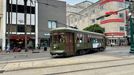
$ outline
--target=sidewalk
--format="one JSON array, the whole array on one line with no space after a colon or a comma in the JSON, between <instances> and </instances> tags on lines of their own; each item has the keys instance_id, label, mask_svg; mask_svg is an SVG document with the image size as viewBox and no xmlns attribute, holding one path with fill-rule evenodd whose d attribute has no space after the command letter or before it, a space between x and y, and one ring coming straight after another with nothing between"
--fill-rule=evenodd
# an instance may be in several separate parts
<instances>
[{"instance_id":1,"label":"sidewalk","mask_svg":"<svg viewBox=\"0 0 134 75\"><path fill-rule=\"evenodd\" d=\"M28 51L26 52L24 51L26 50L22 49L21 52L15 52L11 51L10 53L26 53L30 52L32 53L37 52L41 52L45 50L42 48L40 49L28 49ZM0 54L7 54L6 51L0 51ZM51 48L47 47L47 51L51 50L49 49Z\"/></svg>"},{"instance_id":2,"label":"sidewalk","mask_svg":"<svg viewBox=\"0 0 134 75\"><path fill-rule=\"evenodd\" d=\"M8 63L2 68L0 69L3 70L6 72L11 71L23 70L30 69L42 68L46 68L56 66L63 65L76 64L89 62L93 62L102 61L110 60L123 59L121 58L109 56L99 55L89 55L91 56L86 55L84 56L78 56L70 58L60 58L56 59L52 58L54 59L50 59L42 60L44 59L40 60L28 61L22 62L20 61L16 62Z\"/></svg>"},{"instance_id":3,"label":"sidewalk","mask_svg":"<svg viewBox=\"0 0 134 75\"><path fill-rule=\"evenodd\" d=\"M34 49L33 51L29 49L26 53L25 50L23 50L20 52L14 52L10 51L12 52L1 51L0 54L1 55L8 55L17 54L21 54L34 53L38 53L43 52L43 49Z\"/></svg>"},{"instance_id":4,"label":"sidewalk","mask_svg":"<svg viewBox=\"0 0 134 75\"><path fill-rule=\"evenodd\" d=\"M41 51L37 50L33 50L35 51L31 51L25 52L26 51L18 52L9 52L11 53L1 52L0 55L0 65L2 63L16 61L18 61L25 60L23 61L28 60L37 59L44 58L48 58L49 57L50 59L51 55L50 57L50 52L49 51L39 50Z\"/></svg>"}]
</instances>

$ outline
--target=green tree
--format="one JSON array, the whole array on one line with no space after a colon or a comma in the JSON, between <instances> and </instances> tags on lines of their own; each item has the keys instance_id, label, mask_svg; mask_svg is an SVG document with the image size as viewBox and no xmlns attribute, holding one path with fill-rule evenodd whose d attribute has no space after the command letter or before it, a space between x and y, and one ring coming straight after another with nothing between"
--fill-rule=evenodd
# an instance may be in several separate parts
<instances>
[{"instance_id":1,"label":"green tree","mask_svg":"<svg viewBox=\"0 0 134 75\"><path fill-rule=\"evenodd\" d=\"M93 24L95 25L90 25L90 26L83 29L83 30L88 31L100 33L104 33L105 29L98 25L99 24Z\"/></svg>"}]
</instances>

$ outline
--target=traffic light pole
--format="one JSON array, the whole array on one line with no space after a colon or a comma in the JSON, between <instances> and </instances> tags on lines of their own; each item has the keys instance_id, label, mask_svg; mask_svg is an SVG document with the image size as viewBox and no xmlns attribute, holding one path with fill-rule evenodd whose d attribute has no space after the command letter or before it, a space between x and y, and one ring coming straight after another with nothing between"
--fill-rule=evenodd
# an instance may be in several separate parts
<instances>
[{"instance_id":1,"label":"traffic light pole","mask_svg":"<svg viewBox=\"0 0 134 75\"><path fill-rule=\"evenodd\" d=\"M117 13L128 9L130 8L124 8L122 9L117 11L111 12L108 14L106 14L97 18L96 19L96 20L100 20L101 18L108 17L114 14L118 14Z\"/></svg>"},{"instance_id":2,"label":"traffic light pole","mask_svg":"<svg viewBox=\"0 0 134 75\"><path fill-rule=\"evenodd\" d=\"M24 19L25 31L25 52L29 51L27 49L27 24L26 26L27 20L26 21L27 13L27 1L29 0L24 0Z\"/></svg>"},{"instance_id":3,"label":"traffic light pole","mask_svg":"<svg viewBox=\"0 0 134 75\"><path fill-rule=\"evenodd\" d=\"M133 19L131 14L130 16L130 28L131 40L131 44L130 53L134 53L134 33L133 35L134 31L133 26L134 28L133 23Z\"/></svg>"},{"instance_id":4,"label":"traffic light pole","mask_svg":"<svg viewBox=\"0 0 134 75\"><path fill-rule=\"evenodd\" d=\"M133 6L134 2L132 1L130 1L130 7L129 8L131 13L130 18L130 31L131 39L130 37L131 41L131 47L130 45L131 49L130 47L130 53L134 53L134 24L133 20L134 16L134 4Z\"/></svg>"},{"instance_id":5,"label":"traffic light pole","mask_svg":"<svg viewBox=\"0 0 134 75\"><path fill-rule=\"evenodd\" d=\"M7 5L8 17L8 28L7 26L8 30L7 29L8 32L7 37L7 41L6 50L9 49L10 49L10 29L11 25L10 20L10 8L11 10L9 0L7 0Z\"/></svg>"}]
</instances>

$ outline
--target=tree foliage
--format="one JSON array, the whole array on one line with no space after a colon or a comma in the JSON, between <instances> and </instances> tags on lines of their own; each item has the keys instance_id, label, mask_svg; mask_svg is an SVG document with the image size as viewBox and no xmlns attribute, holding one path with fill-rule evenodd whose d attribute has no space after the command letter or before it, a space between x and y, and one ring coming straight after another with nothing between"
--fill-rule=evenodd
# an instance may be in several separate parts
<instances>
[{"instance_id":1,"label":"tree foliage","mask_svg":"<svg viewBox=\"0 0 134 75\"><path fill-rule=\"evenodd\" d=\"M99 24L93 24L95 25L90 25L90 26L83 29L83 30L88 31L100 33L104 33L105 29L98 25Z\"/></svg>"}]
</instances>

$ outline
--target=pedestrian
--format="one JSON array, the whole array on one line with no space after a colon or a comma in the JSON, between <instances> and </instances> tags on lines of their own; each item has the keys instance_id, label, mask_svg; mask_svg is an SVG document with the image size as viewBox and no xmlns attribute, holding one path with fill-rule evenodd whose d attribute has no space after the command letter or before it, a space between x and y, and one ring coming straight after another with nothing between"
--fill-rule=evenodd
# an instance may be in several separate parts
<instances>
[{"instance_id":1,"label":"pedestrian","mask_svg":"<svg viewBox=\"0 0 134 75\"><path fill-rule=\"evenodd\" d=\"M6 53L10 53L10 45L8 44L6 48Z\"/></svg>"},{"instance_id":2,"label":"pedestrian","mask_svg":"<svg viewBox=\"0 0 134 75\"><path fill-rule=\"evenodd\" d=\"M44 51L47 51L47 44L45 42L44 47Z\"/></svg>"},{"instance_id":3,"label":"pedestrian","mask_svg":"<svg viewBox=\"0 0 134 75\"><path fill-rule=\"evenodd\" d=\"M2 51L2 47L0 45L0 53Z\"/></svg>"},{"instance_id":4,"label":"pedestrian","mask_svg":"<svg viewBox=\"0 0 134 75\"><path fill-rule=\"evenodd\" d=\"M39 43L37 48L40 49L40 45Z\"/></svg>"}]
</instances>

